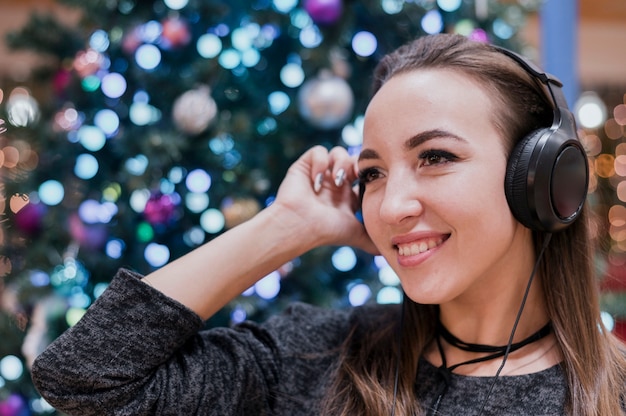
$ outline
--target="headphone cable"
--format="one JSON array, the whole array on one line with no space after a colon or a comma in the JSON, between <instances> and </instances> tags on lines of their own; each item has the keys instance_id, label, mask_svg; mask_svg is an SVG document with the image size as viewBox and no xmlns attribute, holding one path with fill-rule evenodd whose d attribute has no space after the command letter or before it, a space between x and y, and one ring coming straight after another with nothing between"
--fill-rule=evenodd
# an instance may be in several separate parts
<instances>
[{"instance_id":1,"label":"headphone cable","mask_svg":"<svg viewBox=\"0 0 626 416\"><path fill-rule=\"evenodd\" d=\"M482 415L486 405L494 388L499 376L505 365L509 355L517 327L521 318L531 287L539 265L545 251L553 235L549 232L545 237L542 247L539 253L531 274L528 281L524 295L513 326L501 364L496 373L491 384L484 401L478 414L478 416Z\"/></svg>"},{"instance_id":2,"label":"headphone cable","mask_svg":"<svg viewBox=\"0 0 626 416\"><path fill-rule=\"evenodd\" d=\"M397 393L399 381L399 373L401 357L403 332L403 328L405 316L406 298L406 294L403 293L403 296L401 308L400 322L397 335L397 350L395 374L394 379L393 400L392 405L391 416L395 416L396 404Z\"/></svg>"}]
</instances>

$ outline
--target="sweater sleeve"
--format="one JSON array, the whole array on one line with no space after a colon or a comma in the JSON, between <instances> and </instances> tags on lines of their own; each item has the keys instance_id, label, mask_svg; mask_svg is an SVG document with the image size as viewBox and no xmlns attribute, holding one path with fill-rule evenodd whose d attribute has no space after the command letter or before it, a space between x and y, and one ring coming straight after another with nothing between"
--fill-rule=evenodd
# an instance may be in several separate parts
<instances>
[{"instance_id":1,"label":"sweater sleeve","mask_svg":"<svg viewBox=\"0 0 626 416\"><path fill-rule=\"evenodd\" d=\"M198 333L204 324L196 314L179 303L140 281L138 275L122 270L79 322L54 341L36 360L32 368L33 382L44 398L57 409L72 415L116 415L267 414L267 400L263 400L263 393L276 379L275 348L267 337L255 335L253 329L244 332L222 328ZM237 397L245 392L258 394L244 401ZM249 402L258 409L245 409Z\"/></svg>"},{"instance_id":2,"label":"sweater sleeve","mask_svg":"<svg viewBox=\"0 0 626 416\"><path fill-rule=\"evenodd\" d=\"M122 269L80 321L54 341L35 361L32 370L33 382L44 398L57 409L71 415L89 416L94 415L221 415L316 415L315 407L324 395L327 373L335 361L338 348L347 333L349 317L347 312L328 310L297 303L262 324L247 322L232 328L215 328L202 331L203 323L194 312L141 281L140 276Z\"/></svg>"}]
</instances>

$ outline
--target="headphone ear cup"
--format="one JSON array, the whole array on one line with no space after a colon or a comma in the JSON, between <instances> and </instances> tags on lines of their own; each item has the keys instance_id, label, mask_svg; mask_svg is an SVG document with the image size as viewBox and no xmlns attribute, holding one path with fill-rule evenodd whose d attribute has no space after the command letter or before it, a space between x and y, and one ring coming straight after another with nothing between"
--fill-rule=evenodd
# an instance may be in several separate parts
<instances>
[{"instance_id":1,"label":"headphone ear cup","mask_svg":"<svg viewBox=\"0 0 626 416\"><path fill-rule=\"evenodd\" d=\"M525 226L531 229L537 229L532 209L529 205L528 200L528 179L530 160L538 141L542 138L544 134L550 134L549 129L539 129L530 133L517 143L508 159L507 169L505 179L505 193L508 204L515 218Z\"/></svg>"}]
</instances>

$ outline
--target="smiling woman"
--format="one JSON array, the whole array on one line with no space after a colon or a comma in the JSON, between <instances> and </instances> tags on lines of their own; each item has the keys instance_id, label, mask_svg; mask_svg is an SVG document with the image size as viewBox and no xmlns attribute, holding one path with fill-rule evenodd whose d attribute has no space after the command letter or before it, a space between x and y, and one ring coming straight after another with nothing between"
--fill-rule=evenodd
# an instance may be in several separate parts
<instances>
[{"instance_id":1,"label":"smiling woman","mask_svg":"<svg viewBox=\"0 0 626 416\"><path fill-rule=\"evenodd\" d=\"M511 53L455 34L422 37L382 59L375 73L374 94L365 115L363 149L357 160L341 148L313 147L291 166L273 203L251 219L144 277L123 269L77 324L60 337L35 361L32 378L47 401L69 414L324 415L422 415L426 414L615 416L625 411L626 360L624 346L603 326L600 316L597 283L592 271L590 234L585 202L588 174L586 155L576 136L576 128L556 80ZM367 305L346 310L315 308L298 303L262 324L242 323L235 328L202 330L202 322L235 297L292 259L321 245L351 246L383 255L400 279L405 295L402 305ZM563 189L553 179L567 176L576 185ZM360 193L351 186L359 179ZM363 223L354 214L361 208Z\"/></svg>"}]
</instances>

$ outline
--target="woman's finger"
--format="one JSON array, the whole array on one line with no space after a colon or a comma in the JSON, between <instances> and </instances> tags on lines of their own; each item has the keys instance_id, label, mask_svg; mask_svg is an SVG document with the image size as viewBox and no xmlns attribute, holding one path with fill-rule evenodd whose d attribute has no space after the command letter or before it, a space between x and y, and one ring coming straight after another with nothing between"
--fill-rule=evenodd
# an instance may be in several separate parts
<instances>
[{"instance_id":1,"label":"woman's finger","mask_svg":"<svg viewBox=\"0 0 626 416\"><path fill-rule=\"evenodd\" d=\"M329 151L331 167L331 173L335 186L340 187L345 183L351 184L356 178L355 171L356 158L350 155L345 148L339 147L334 147Z\"/></svg>"}]
</instances>

